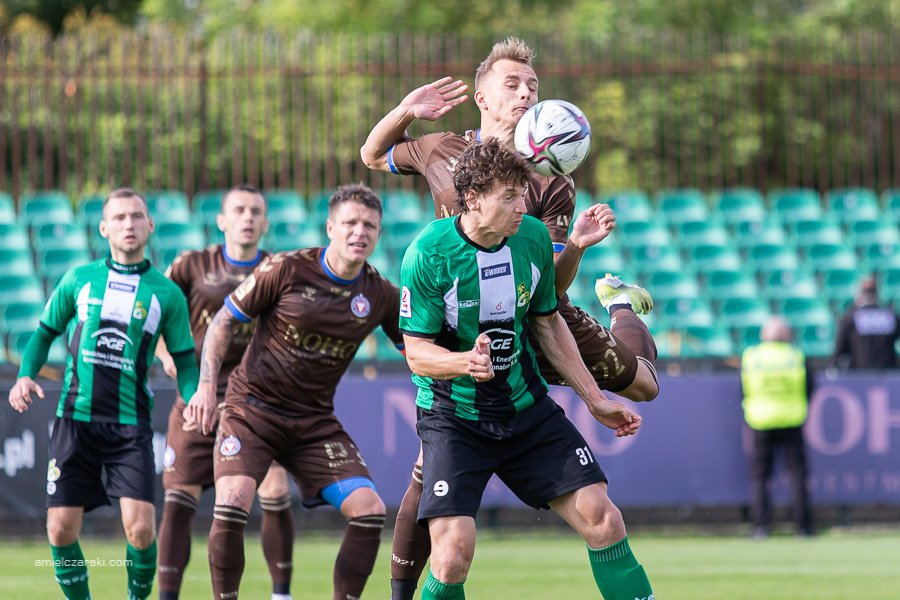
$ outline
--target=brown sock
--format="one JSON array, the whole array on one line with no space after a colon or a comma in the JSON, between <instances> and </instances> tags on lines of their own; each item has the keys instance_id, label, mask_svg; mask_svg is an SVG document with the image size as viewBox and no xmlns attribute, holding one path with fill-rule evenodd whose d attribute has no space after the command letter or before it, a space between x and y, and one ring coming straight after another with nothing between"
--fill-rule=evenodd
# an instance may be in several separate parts
<instances>
[{"instance_id":1,"label":"brown sock","mask_svg":"<svg viewBox=\"0 0 900 600\"><path fill-rule=\"evenodd\" d=\"M356 600L361 596L367 580L374 567L380 542L380 535L384 525L385 514L362 516L348 520L342 543L335 561L334 576L334 591L333 600Z\"/></svg>"},{"instance_id":2,"label":"brown sock","mask_svg":"<svg viewBox=\"0 0 900 600\"><path fill-rule=\"evenodd\" d=\"M171 597L176 597L180 591L184 571L189 561L191 548L191 521L197 509L197 502L190 493L177 489L165 490L165 498L158 536L158 582L160 594L167 594Z\"/></svg>"},{"instance_id":3,"label":"brown sock","mask_svg":"<svg viewBox=\"0 0 900 600\"><path fill-rule=\"evenodd\" d=\"M244 531L249 517L248 513L239 508L223 505L216 505L214 509L214 517L208 540L208 554L214 598L237 598L241 579L245 564L244 547Z\"/></svg>"},{"instance_id":4,"label":"brown sock","mask_svg":"<svg viewBox=\"0 0 900 600\"><path fill-rule=\"evenodd\" d=\"M427 529L418 524L417 514L423 488L421 467L417 465L414 468L409 486L402 500L395 522L392 545L391 576L392 600L411 600L431 550L430 537Z\"/></svg>"},{"instance_id":5,"label":"brown sock","mask_svg":"<svg viewBox=\"0 0 900 600\"><path fill-rule=\"evenodd\" d=\"M291 507L291 499L288 494L280 498L270 499L260 497L260 504L263 510L261 529L261 542L263 551L273 583L273 594L289 594L293 567L292 554L294 539L294 525Z\"/></svg>"},{"instance_id":6,"label":"brown sock","mask_svg":"<svg viewBox=\"0 0 900 600\"><path fill-rule=\"evenodd\" d=\"M654 341L646 325L634 312L631 306L627 304L618 304L610 307L611 324L610 329L619 340L623 343L640 359L650 366L655 376L655 362L657 358L657 349Z\"/></svg>"}]
</instances>

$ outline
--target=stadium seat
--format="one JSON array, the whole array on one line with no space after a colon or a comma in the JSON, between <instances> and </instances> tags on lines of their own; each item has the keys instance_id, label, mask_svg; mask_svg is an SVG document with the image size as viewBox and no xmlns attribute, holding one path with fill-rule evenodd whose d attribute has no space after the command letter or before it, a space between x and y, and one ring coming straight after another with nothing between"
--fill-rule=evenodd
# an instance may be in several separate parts
<instances>
[{"instance_id":1,"label":"stadium seat","mask_svg":"<svg viewBox=\"0 0 900 600\"><path fill-rule=\"evenodd\" d=\"M13 276L0 276L0 306L4 306L11 303L18 302L26 302L42 304L47 300L42 286L36 276L25 276L15 275Z\"/></svg>"},{"instance_id":2,"label":"stadium seat","mask_svg":"<svg viewBox=\"0 0 900 600\"><path fill-rule=\"evenodd\" d=\"M638 190L623 190L612 193L608 193L595 197L595 201L610 205L616 215L617 223L621 224L635 222L648 222L654 219L654 211L646 194Z\"/></svg>"},{"instance_id":3,"label":"stadium seat","mask_svg":"<svg viewBox=\"0 0 900 600\"><path fill-rule=\"evenodd\" d=\"M33 237L35 252L42 252L57 249L70 249L74 251L85 250L89 249L89 240L84 227L80 224L70 222L68 223L50 223L42 225L33 230Z\"/></svg>"},{"instance_id":4,"label":"stadium seat","mask_svg":"<svg viewBox=\"0 0 900 600\"><path fill-rule=\"evenodd\" d=\"M794 332L794 338L808 358L820 358L829 356L833 354L834 348L835 328L833 323L798 327Z\"/></svg>"},{"instance_id":5,"label":"stadium seat","mask_svg":"<svg viewBox=\"0 0 900 600\"><path fill-rule=\"evenodd\" d=\"M605 241L586 249L582 258L579 269L579 274L586 274L592 278L601 277L607 272L621 276L621 274L626 272L626 263L622 253L618 246L609 244Z\"/></svg>"},{"instance_id":6,"label":"stadium seat","mask_svg":"<svg viewBox=\"0 0 900 600\"><path fill-rule=\"evenodd\" d=\"M738 252L729 245L701 244L691 249L689 259L698 272L702 273L707 272L727 270L737 270L741 268L742 261Z\"/></svg>"},{"instance_id":7,"label":"stadium seat","mask_svg":"<svg viewBox=\"0 0 900 600\"><path fill-rule=\"evenodd\" d=\"M881 201L883 208L883 214L887 220L895 224L900 225L900 188L893 189L887 189L882 194Z\"/></svg>"},{"instance_id":8,"label":"stadium seat","mask_svg":"<svg viewBox=\"0 0 900 600\"><path fill-rule=\"evenodd\" d=\"M686 298L696 298L700 296L700 288L696 277L681 270L675 271L660 271L650 274L644 285L653 297L655 302L666 302Z\"/></svg>"},{"instance_id":9,"label":"stadium seat","mask_svg":"<svg viewBox=\"0 0 900 600\"><path fill-rule=\"evenodd\" d=\"M868 246L874 244L892 244L896 245L900 244L900 223L893 223L883 219L876 220L859 220L851 224L850 229L851 238L855 247L859 248Z\"/></svg>"},{"instance_id":10,"label":"stadium seat","mask_svg":"<svg viewBox=\"0 0 900 600\"><path fill-rule=\"evenodd\" d=\"M819 296L819 289L814 276L809 271L793 269L776 269L766 273L763 277L762 296L769 300L784 300L792 298L815 298Z\"/></svg>"},{"instance_id":11,"label":"stadium seat","mask_svg":"<svg viewBox=\"0 0 900 600\"><path fill-rule=\"evenodd\" d=\"M757 324L750 324L748 325L736 326L732 328L732 333L735 345L736 352L740 354L749 346L760 343L760 337L761 325Z\"/></svg>"},{"instance_id":12,"label":"stadium seat","mask_svg":"<svg viewBox=\"0 0 900 600\"><path fill-rule=\"evenodd\" d=\"M415 222L421 226L425 219L422 204L422 200L418 193L408 190L389 190L384 191L380 194L383 204L383 222L385 225L397 222Z\"/></svg>"},{"instance_id":13,"label":"stadium seat","mask_svg":"<svg viewBox=\"0 0 900 600\"><path fill-rule=\"evenodd\" d=\"M47 290L52 290L59 279L68 269L85 264L92 259L87 247L79 249L56 248L37 252L37 267L38 275L45 279Z\"/></svg>"},{"instance_id":14,"label":"stadium seat","mask_svg":"<svg viewBox=\"0 0 900 600\"><path fill-rule=\"evenodd\" d=\"M707 326L689 326L678 330L681 339L679 356L683 358L725 358L734 356L735 352L731 336L728 330L718 325L711 325Z\"/></svg>"},{"instance_id":15,"label":"stadium seat","mask_svg":"<svg viewBox=\"0 0 900 600\"><path fill-rule=\"evenodd\" d=\"M25 226L30 228L49 223L70 223L74 216L70 199L64 192L56 190L48 190L21 195L19 202L19 210L21 217L21 221Z\"/></svg>"},{"instance_id":16,"label":"stadium seat","mask_svg":"<svg viewBox=\"0 0 900 600\"><path fill-rule=\"evenodd\" d=\"M30 243L28 235L21 225L14 223L0 223L0 248L19 250L25 249L29 247Z\"/></svg>"},{"instance_id":17,"label":"stadium seat","mask_svg":"<svg viewBox=\"0 0 900 600\"><path fill-rule=\"evenodd\" d=\"M885 270L900 266L900 244L895 243L891 244L879 243L860 247L859 249L862 257L864 268L869 271L878 271Z\"/></svg>"},{"instance_id":18,"label":"stadium seat","mask_svg":"<svg viewBox=\"0 0 900 600\"><path fill-rule=\"evenodd\" d=\"M831 304L833 310L845 305L847 301L852 300L857 292L858 286L863 274L859 269L837 268L833 269L829 268L819 271L820 285L820 295Z\"/></svg>"},{"instance_id":19,"label":"stadium seat","mask_svg":"<svg viewBox=\"0 0 900 600\"><path fill-rule=\"evenodd\" d=\"M759 290L755 278L742 270L713 270L705 273L706 297L719 306L730 299L755 298L759 295Z\"/></svg>"},{"instance_id":20,"label":"stadium seat","mask_svg":"<svg viewBox=\"0 0 900 600\"><path fill-rule=\"evenodd\" d=\"M398 261L402 258L406 250L422 229L423 225L419 222L398 221L391 223L385 223L383 227L382 237L379 243L385 245L386 249L390 250Z\"/></svg>"},{"instance_id":21,"label":"stadium seat","mask_svg":"<svg viewBox=\"0 0 900 600\"><path fill-rule=\"evenodd\" d=\"M87 195L79 198L76 205L76 216L79 223L86 228L91 235L95 235L102 217L102 213L104 197L99 195Z\"/></svg>"},{"instance_id":22,"label":"stadium seat","mask_svg":"<svg viewBox=\"0 0 900 600\"><path fill-rule=\"evenodd\" d=\"M318 221L324 222L328 215L328 208L331 196L331 192L326 190L321 190L310 197L308 202L311 214L311 217Z\"/></svg>"},{"instance_id":23,"label":"stadium seat","mask_svg":"<svg viewBox=\"0 0 900 600\"><path fill-rule=\"evenodd\" d=\"M805 249L815 244L843 244L845 236L839 224L829 218L818 220L804 220L795 222L792 227L794 241L796 246L801 249Z\"/></svg>"},{"instance_id":24,"label":"stadium seat","mask_svg":"<svg viewBox=\"0 0 900 600\"><path fill-rule=\"evenodd\" d=\"M697 221L686 221L676 226L677 232L677 239L681 248L688 251L687 255L691 249L701 245L714 245L721 246L730 245L730 237L727 229L720 222L708 219Z\"/></svg>"},{"instance_id":25,"label":"stadium seat","mask_svg":"<svg viewBox=\"0 0 900 600\"><path fill-rule=\"evenodd\" d=\"M0 276L33 276L35 273L34 261L27 245L19 248L10 248L0 247Z\"/></svg>"},{"instance_id":26,"label":"stadium seat","mask_svg":"<svg viewBox=\"0 0 900 600\"><path fill-rule=\"evenodd\" d=\"M181 251L186 250L202 249L206 244L206 238L201 227L193 223L173 223L160 224L151 236L151 244L157 251L166 251L172 249Z\"/></svg>"},{"instance_id":27,"label":"stadium seat","mask_svg":"<svg viewBox=\"0 0 900 600\"><path fill-rule=\"evenodd\" d=\"M757 296L748 298L736 298L725 300L718 309L717 323L729 327L761 326L771 314L768 304Z\"/></svg>"},{"instance_id":28,"label":"stadium seat","mask_svg":"<svg viewBox=\"0 0 900 600\"><path fill-rule=\"evenodd\" d=\"M734 229L735 242L738 248L745 254L754 246L761 244L773 244L784 245L788 243L787 237L781 226L773 221L768 220L759 222L743 222L736 225Z\"/></svg>"},{"instance_id":29,"label":"stadium seat","mask_svg":"<svg viewBox=\"0 0 900 600\"><path fill-rule=\"evenodd\" d=\"M40 317L43 311L43 304L32 302L13 302L2 307L2 314L0 314L0 325L2 325L2 332L14 335L25 332L31 333L35 331L39 323Z\"/></svg>"},{"instance_id":30,"label":"stadium seat","mask_svg":"<svg viewBox=\"0 0 900 600\"><path fill-rule=\"evenodd\" d=\"M307 215L305 202L302 195L293 190L265 190L264 194L267 200L267 210L270 223L287 222L300 222L306 219Z\"/></svg>"},{"instance_id":31,"label":"stadium seat","mask_svg":"<svg viewBox=\"0 0 900 600\"><path fill-rule=\"evenodd\" d=\"M690 188L663 190L656 194L656 203L658 214L665 224L671 227L681 223L708 219L709 213L705 197L699 190Z\"/></svg>"},{"instance_id":32,"label":"stadium seat","mask_svg":"<svg viewBox=\"0 0 900 600\"><path fill-rule=\"evenodd\" d=\"M582 188L576 188L575 193L575 205L573 218L594 204L595 204L595 200L590 192Z\"/></svg>"},{"instance_id":33,"label":"stadium seat","mask_svg":"<svg viewBox=\"0 0 900 600\"><path fill-rule=\"evenodd\" d=\"M14 335L10 335L10 341L7 348L8 354L11 357L17 362L23 354L28 342L33 332L24 332ZM53 342L50 348L47 359L47 363L52 364L61 364L66 362L67 350L65 343L65 336L59 336Z\"/></svg>"},{"instance_id":34,"label":"stadium seat","mask_svg":"<svg viewBox=\"0 0 900 600\"><path fill-rule=\"evenodd\" d=\"M649 245L635 248L629 252L630 260L629 266L634 272L646 275L660 271L676 271L682 269L683 264L679 254L674 248L668 245Z\"/></svg>"},{"instance_id":35,"label":"stadium seat","mask_svg":"<svg viewBox=\"0 0 900 600\"><path fill-rule=\"evenodd\" d=\"M376 344L376 360L384 362L405 362L405 356L397 349L392 340L391 341L379 326L369 337L374 337Z\"/></svg>"},{"instance_id":36,"label":"stadium seat","mask_svg":"<svg viewBox=\"0 0 900 600\"><path fill-rule=\"evenodd\" d=\"M181 224L191 222L190 206L187 197L183 192L176 190L154 190L146 193L149 213L157 227L172 223Z\"/></svg>"},{"instance_id":37,"label":"stadium seat","mask_svg":"<svg viewBox=\"0 0 900 600\"><path fill-rule=\"evenodd\" d=\"M394 260L387 251L376 248L376 251L371 255L367 261L370 264L381 274L394 283L399 285L400 263L398 260Z\"/></svg>"},{"instance_id":38,"label":"stadium seat","mask_svg":"<svg viewBox=\"0 0 900 600\"><path fill-rule=\"evenodd\" d=\"M797 269L799 266L799 260L796 252L792 249L781 244L771 243L762 243L749 248L747 252L747 263L751 268L759 273L765 274L775 270L786 270Z\"/></svg>"},{"instance_id":39,"label":"stadium seat","mask_svg":"<svg viewBox=\"0 0 900 600\"><path fill-rule=\"evenodd\" d=\"M622 247L627 249L632 248L643 247L649 245L661 246L671 244L671 238L667 228L655 221L627 221L618 225L614 234Z\"/></svg>"},{"instance_id":40,"label":"stadium seat","mask_svg":"<svg viewBox=\"0 0 900 600\"><path fill-rule=\"evenodd\" d=\"M820 219L823 214L821 202L819 195L814 189L803 188L774 190L769 193L769 205L771 213L783 224L790 224L798 221Z\"/></svg>"},{"instance_id":41,"label":"stadium seat","mask_svg":"<svg viewBox=\"0 0 900 600\"><path fill-rule=\"evenodd\" d=\"M748 188L731 188L712 193L711 201L717 212L726 224L735 226L740 223L757 222L762 222L765 218L766 213L762 195L756 189Z\"/></svg>"},{"instance_id":42,"label":"stadium seat","mask_svg":"<svg viewBox=\"0 0 900 600\"><path fill-rule=\"evenodd\" d=\"M775 312L784 316L795 329L801 327L826 325L833 324L835 318L826 302L819 298L789 298L775 303Z\"/></svg>"},{"instance_id":43,"label":"stadium seat","mask_svg":"<svg viewBox=\"0 0 900 600\"><path fill-rule=\"evenodd\" d=\"M5 192L0 191L0 223L7 223L5 224L15 223L17 219L15 204L11 195Z\"/></svg>"},{"instance_id":44,"label":"stadium seat","mask_svg":"<svg viewBox=\"0 0 900 600\"><path fill-rule=\"evenodd\" d=\"M305 223L287 222L276 222L271 225L262 245L266 249L276 252L286 251L301 248L322 246L325 242L324 227Z\"/></svg>"},{"instance_id":45,"label":"stadium seat","mask_svg":"<svg viewBox=\"0 0 900 600\"><path fill-rule=\"evenodd\" d=\"M216 215L220 213L221 201L227 191L223 189L215 190L204 190L196 192L193 197L191 203L191 208L194 222L207 228L216 224Z\"/></svg>"},{"instance_id":46,"label":"stadium seat","mask_svg":"<svg viewBox=\"0 0 900 600\"><path fill-rule=\"evenodd\" d=\"M866 188L842 188L828 191L825 197L825 201L830 213L836 217L842 224L849 224L861 220L876 219L880 218L878 199L874 191Z\"/></svg>"},{"instance_id":47,"label":"stadium seat","mask_svg":"<svg viewBox=\"0 0 900 600\"><path fill-rule=\"evenodd\" d=\"M857 258L855 253L848 247L841 243L818 243L811 246L805 250L805 264L814 270L818 270L826 267L831 268L845 268L850 269L857 268Z\"/></svg>"},{"instance_id":48,"label":"stadium seat","mask_svg":"<svg viewBox=\"0 0 900 600\"><path fill-rule=\"evenodd\" d=\"M654 311L659 311L659 318L665 326L682 328L692 326L710 326L715 322L715 318L707 300L699 298L680 298L672 301L655 303Z\"/></svg>"}]
</instances>

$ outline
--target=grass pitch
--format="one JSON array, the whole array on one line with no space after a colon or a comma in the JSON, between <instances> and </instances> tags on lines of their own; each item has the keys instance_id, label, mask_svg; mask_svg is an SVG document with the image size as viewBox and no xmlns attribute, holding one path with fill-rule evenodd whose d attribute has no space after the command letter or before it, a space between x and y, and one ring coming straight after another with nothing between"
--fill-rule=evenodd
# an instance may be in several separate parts
<instances>
[{"instance_id":1,"label":"grass pitch","mask_svg":"<svg viewBox=\"0 0 900 600\"><path fill-rule=\"evenodd\" d=\"M785 535L758 541L736 536L633 535L631 539L633 549L650 576L657 600L768 600L839 599L894 600L900 597L900 532L869 533L832 531L808 540ZM585 550L578 537L553 530L544 534L484 533L479 536L474 564L466 586L467 599L508 600L592 600L600 598L592 579ZM0 544L0 597L31 600L62 598L50 566L40 563L51 556L44 541L6 541ZM295 567L292 592L295 600L330 599L333 560L341 540L336 536L298 534L295 550ZM93 598L100 600L125 597L125 568L108 564L124 557L124 539L87 538L80 541L86 558L97 562L89 571ZM257 537L248 537L246 545L247 565L241 586L241 598L268 599L270 584ZM205 542L196 537L181 597L189 600L211 598ZM389 532L385 533L376 569L362 598L385 600L389 597Z\"/></svg>"}]
</instances>

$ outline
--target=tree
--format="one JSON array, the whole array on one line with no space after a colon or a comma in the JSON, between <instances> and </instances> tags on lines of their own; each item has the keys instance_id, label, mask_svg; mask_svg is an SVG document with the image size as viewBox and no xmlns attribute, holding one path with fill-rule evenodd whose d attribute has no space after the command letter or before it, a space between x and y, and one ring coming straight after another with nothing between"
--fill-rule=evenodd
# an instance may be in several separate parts
<instances>
[{"instance_id":1,"label":"tree","mask_svg":"<svg viewBox=\"0 0 900 600\"><path fill-rule=\"evenodd\" d=\"M67 18L74 14L81 13L88 17L100 14L107 14L126 24L133 24L138 14L142 0L6 0L5 4L6 20L7 24L12 24L19 16L28 16L45 25L54 38L64 31Z\"/></svg>"}]
</instances>

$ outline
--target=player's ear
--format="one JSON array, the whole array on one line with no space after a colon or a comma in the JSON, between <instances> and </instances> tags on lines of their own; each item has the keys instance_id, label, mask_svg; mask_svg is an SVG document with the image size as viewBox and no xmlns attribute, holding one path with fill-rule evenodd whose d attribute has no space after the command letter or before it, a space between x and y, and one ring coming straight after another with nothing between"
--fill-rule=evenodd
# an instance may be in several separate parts
<instances>
[{"instance_id":1,"label":"player's ear","mask_svg":"<svg viewBox=\"0 0 900 600\"><path fill-rule=\"evenodd\" d=\"M475 210L478 208L480 195L474 190L467 190L465 193L465 201L467 206L469 210Z\"/></svg>"},{"instance_id":2,"label":"player's ear","mask_svg":"<svg viewBox=\"0 0 900 600\"><path fill-rule=\"evenodd\" d=\"M155 223L153 219L153 218L148 215L148 221L149 227L148 232L152 234L155 230Z\"/></svg>"},{"instance_id":3,"label":"player's ear","mask_svg":"<svg viewBox=\"0 0 900 600\"><path fill-rule=\"evenodd\" d=\"M217 227L223 234L226 230L225 217L221 212L216 215L216 221Z\"/></svg>"},{"instance_id":4,"label":"player's ear","mask_svg":"<svg viewBox=\"0 0 900 600\"><path fill-rule=\"evenodd\" d=\"M474 93L473 97L477 106L482 110L487 110L487 101L483 92L479 90Z\"/></svg>"},{"instance_id":5,"label":"player's ear","mask_svg":"<svg viewBox=\"0 0 900 600\"><path fill-rule=\"evenodd\" d=\"M326 233L329 240L333 240L333 224L331 219L330 217L326 219Z\"/></svg>"},{"instance_id":6,"label":"player's ear","mask_svg":"<svg viewBox=\"0 0 900 600\"><path fill-rule=\"evenodd\" d=\"M108 239L108 232L105 220L101 220L98 227L101 237Z\"/></svg>"}]
</instances>

